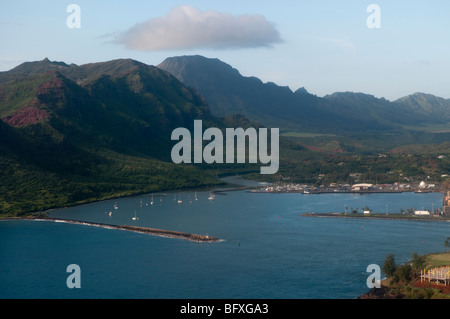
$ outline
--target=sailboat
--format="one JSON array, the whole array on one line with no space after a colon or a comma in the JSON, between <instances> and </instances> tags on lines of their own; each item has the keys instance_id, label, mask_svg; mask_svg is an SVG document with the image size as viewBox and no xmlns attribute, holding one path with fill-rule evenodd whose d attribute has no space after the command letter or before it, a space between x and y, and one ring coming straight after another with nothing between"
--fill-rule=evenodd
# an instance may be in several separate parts
<instances>
[{"instance_id":1,"label":"sailboat","mask_svg":"<svg viewBox=\"0 0 450 319\"><path fill-rule=\"evenodd\" d=\"M212 201L215 200L215 197L213 193L211 191L210 196L208 199Z\"/></svg>"},{"instance_id":2,"label":"sailboat","mask_svg":"<svg viewBox=\"0 0 450 319\"><path fill-rule=\"evenodd\" d=\"M195 192L195 200L197 201L198 200L197 196L197 192Z\"/></svg>"},{"instance_id":3,"label":"sailboat","mask_svg":"<svg viewBox=\"0 0 450 319\"><path fill-rule=\"evenodd\" d=\"M131 218L133 219L131 220L138 220L139 219L136 215L136 209L135 212L135 216Z\"/></svg>"},{"instance_id":4,"label":"sailboat","mask_svg":"<svg viewBox=\"0 0 450 319\"><path fill-rule=\"evenodd\" d=\"M181 204L183 202L180 197L180 193L178 193L178 204ZM174 197L174 199L175 199L175 198Z\"/></svg>"},{"instance_id":5,"label":"sailboat","mask_svg":"<svg viewBox=\"0 0 450 319\"><path fill-rule=\"evenodd\" d=\"M117 203L116 202L114 205L114 209L116 209L117 211L118 207Z\"/></svg>"},{"instance_id":6,"label":"sailboat","mask_svg":"<svg viewBox=\"0 0 450 319\"><path fill-rule=\"evenodd\" d=\"M155 204L154 203L153 195L152 193L151 205Z\"/></svg>"}]
</instances>

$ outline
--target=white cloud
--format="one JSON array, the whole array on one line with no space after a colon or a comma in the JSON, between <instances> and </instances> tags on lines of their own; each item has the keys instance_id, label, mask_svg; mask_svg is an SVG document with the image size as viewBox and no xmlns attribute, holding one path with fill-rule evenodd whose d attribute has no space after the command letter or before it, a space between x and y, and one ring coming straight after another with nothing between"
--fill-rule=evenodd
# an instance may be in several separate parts
<instances>
[{"instance_id":1,"label":"white cloud","mask_svg":"<svg viewBox=\"0 0 450 319\"><path fill-rule=\"evenodd\" d=\"M275 43L282 42L279 33L274 26L261 15L245 15L233 16L232 14L215 11L202 11L191 6L176 6L165 16L150 19L142 23L137 24L115 38L116 42L123 44L129 49L134 50L146 51L169 50L201 48L223 49L230 48L245 48L268 47Z\"/></svg>"}]
</instances>

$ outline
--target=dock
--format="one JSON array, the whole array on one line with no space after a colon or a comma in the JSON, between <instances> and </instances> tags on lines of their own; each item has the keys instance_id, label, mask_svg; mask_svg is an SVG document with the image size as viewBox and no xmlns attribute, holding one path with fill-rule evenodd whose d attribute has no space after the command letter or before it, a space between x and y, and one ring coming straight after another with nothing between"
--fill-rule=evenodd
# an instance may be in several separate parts
<instances>
[{"instance_id":1,"label":"dock","mask_svg":"<svg viewBox=\"0 0 450 319\"><path fill-rule=\"evenodd\" d=\"M344 213L321 213L309 212L307 213L300 213L300 216L304 217L329 218L348 218L371 219L397 220L416 221L431 221L450 222L450 217L446 216L438 215L431 215L427 216L415 215L409 215L397 213L385 214L387 213L373 213L367 214L355 213L357 214L351 213L346 214Z\"/></svg>"},{"instance_id":2,"label":"dock","mask_svg":"<svg viewBox=\"0 0 450 319\"><path fill-rule=\"evenodd\" d=\"M445 266L443 267L439 267L428 270L423 270L422 269L420 278L422 283L424 281L431 282L438 284L442 284L446 286L450 284L450 266Z\"/></svg>"}]
</instances>

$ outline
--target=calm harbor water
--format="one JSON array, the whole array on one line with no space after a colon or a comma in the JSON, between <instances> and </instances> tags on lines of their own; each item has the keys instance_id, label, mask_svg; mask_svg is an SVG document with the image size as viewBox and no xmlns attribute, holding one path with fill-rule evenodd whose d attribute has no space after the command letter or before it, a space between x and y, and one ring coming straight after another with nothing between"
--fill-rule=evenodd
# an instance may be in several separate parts
<instances>
[{"instance_id":1,"label":"calm harbor water","mask_svg":"<svg viewBox=\"0 0 450 319\"><path fill-rule=\"evenodd\" d=\"M94 203L77 207L53 210L49 216L120 225L126 224L211 235L225 240L218 243L199 243L89 226L39 221L0 221L0 298L252 298L296 298L354 298L367 291L366 280L369 274L365 271L369 264L382 264L387 253L394 253L397 263L407 262L414 251L421 254L445 250L444 241L450 234L450 223L444 222L345 219L301 217L302 213L313 211L318 212L344 211L345 206L362 209L366 205L376 212L398 212L403 208L429 209L442 207L442 193L417 194L413 193L356 195L352 194L326 194L314 195L292 194L256 194L243 191L229 192L225 195L216 195L214 201L209 200L210 192L184 192L148 195ZM69 289L66 285L67 274L66 269L69 264L78 264L81 269L81 289Z\"/></svg>"}]
</instances>

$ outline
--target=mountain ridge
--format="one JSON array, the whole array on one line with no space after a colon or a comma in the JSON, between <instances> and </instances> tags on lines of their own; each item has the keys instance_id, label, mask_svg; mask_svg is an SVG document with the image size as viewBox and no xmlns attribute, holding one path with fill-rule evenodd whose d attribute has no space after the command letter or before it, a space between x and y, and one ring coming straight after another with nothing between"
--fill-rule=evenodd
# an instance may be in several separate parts
<instances>
[{"instance_id":1,"label":"mountain ridge","mask_svg":"<svg viewBox=\"0 0 450 319\"><path fill-rule=\"evenodd\" d=\"M240 112L253 120L257 120L267 125L279 123L293 129L300 124L307 130L329 131L357 131L362 129L383 130L393 130L400 129L401 125L428 124L435 122L442 123L450 121L450 101L430 95L425 99L423 94L419 95L423 100L419 103L414 94L391 102L384 98L378 98L369 94L358 92L335 92L320 98L310 93L303 87L294 92L287 87L282 87L270 82L265 83L254 77L244 77L233 67L217 59L211 59L197 55L193 56L169 57L157 66L171 73L186 85L192 87L201 93L208 100L212 114L223 115L235 112ZM257 113L260 109L264 114L270 114L271 120ZM437 101L442 102L437 106L430 106ZM261 95L260 100L250 95Z\"/></svg>"}]
</instances>

